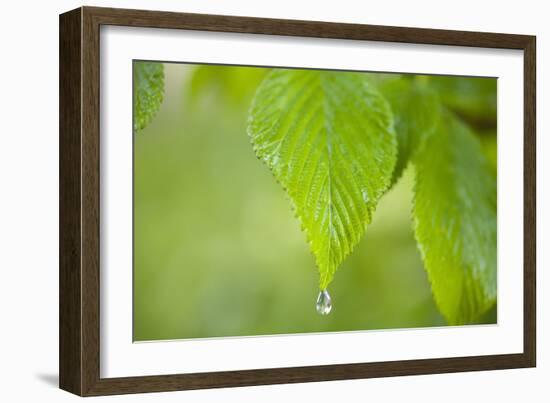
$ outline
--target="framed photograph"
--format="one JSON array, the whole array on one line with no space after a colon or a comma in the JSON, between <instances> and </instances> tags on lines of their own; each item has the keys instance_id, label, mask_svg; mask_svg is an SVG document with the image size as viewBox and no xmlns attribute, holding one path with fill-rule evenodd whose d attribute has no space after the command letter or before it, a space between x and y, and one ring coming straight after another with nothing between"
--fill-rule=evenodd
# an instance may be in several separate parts
<instances>
[{"instance_id":1,"label":"framed photograph","mask_svg":"<svg viewBox=\"0 0 550 403\"><path fill-rule=\"evenodd\" d=\"M84 396L517 368L535 366L535 165L535 36L83 7L60 15L60 388Z\"/></svg>"}]
</instances>

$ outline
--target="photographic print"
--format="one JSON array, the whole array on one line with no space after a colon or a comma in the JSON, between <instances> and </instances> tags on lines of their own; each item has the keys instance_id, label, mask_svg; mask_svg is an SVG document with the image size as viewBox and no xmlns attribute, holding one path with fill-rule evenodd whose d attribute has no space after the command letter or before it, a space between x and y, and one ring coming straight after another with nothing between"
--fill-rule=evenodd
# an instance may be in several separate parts
<instances>
[{"instance_id":1,"label":"photographic print","mask_svg":"<svg viewBox=\"0 0 550 403\"><path fill-rule=\"evenodd\" d=\"M497 78L469 77L154 62L133 61L134 138L133 187L134 254L133 259L133 341L140 341L352 331L491 324L497 323L497 227L496 204L497 152Z\"/></svg>"},{"instance_id":2,"label":"photographic print","mask_svg":"<svg viewBox=\"0 0 550 403\"><path fill-rule=\"evenodd\" d=\"M536 37L527 35L90 7L81 7L60 15L60 163L59 346L60 388L81 396L90 396L430 374L535 367L536 358Z\"/></svg>"}]
</instances>

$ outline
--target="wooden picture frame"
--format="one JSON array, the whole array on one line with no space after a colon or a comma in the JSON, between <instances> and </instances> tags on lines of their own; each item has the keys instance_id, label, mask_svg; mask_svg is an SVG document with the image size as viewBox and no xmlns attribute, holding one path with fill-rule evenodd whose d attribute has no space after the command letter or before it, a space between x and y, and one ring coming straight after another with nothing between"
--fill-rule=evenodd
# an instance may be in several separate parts
<instances>
[{"instance_id":1,"label":"wooden picture frame","mask_svg":"<svg viewBox=\"0 0 550 403\"><path fill-rule=\"evenodd\" d=\"M60 15L60 307L60 388L78 395L86 396L287 383L307 382L364 378L533 367L536 362L535 268L536 264L536 174L535 170L536 56L536 42L534 36L366 25L240 17L87 7L82 7ZM100 224L99 120L100 28L103 24L123 26L327 38L524 50L524 256L523 353L513 354L314 366L115 378L100 378L100 281L99 272Z\"/></svg>"}]
</instances>

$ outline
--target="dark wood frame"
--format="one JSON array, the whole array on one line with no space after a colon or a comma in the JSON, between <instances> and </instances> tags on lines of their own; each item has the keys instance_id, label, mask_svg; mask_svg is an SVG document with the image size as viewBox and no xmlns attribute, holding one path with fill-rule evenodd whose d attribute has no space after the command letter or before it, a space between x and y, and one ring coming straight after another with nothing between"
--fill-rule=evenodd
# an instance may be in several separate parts
<instances>
[{"instance_id":1,"label":"dark wood frame","mask_svg":"<svg viewBox=\"0 0 550 403\"><path fill-rule=\"evenodd\" d=\"M334 380L531 367L536 364L536 316L535 312L536 220L535 122L536 106L536 40L534 36L319 22L192 14L152 11L83 7L60 15L60 336L60 388L84 396L270 384ZM100 81L99 38L101 25L112 25L327 38L514 49L524 50L524 351L520 354L513 354L334 365L118 378L100 378L99 257L100 236L99 107Z\"/></svg>"}]
</instances>

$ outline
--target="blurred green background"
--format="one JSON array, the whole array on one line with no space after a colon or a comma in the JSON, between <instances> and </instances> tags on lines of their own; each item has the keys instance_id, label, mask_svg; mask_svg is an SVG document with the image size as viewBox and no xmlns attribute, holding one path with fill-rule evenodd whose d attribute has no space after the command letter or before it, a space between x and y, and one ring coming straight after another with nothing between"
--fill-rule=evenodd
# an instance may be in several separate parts
<instances>
[{"instance_id":1,"label":"blurred green background","mask_svg":"<svg viewBox=\"0 0 550 403\"><path fill-rule=\"evenodd\" d=\"M440 326L445 324L433 301L428 281L413 236L411 220L413 178L409 169L395 187L383 197L365 236L339 270L330 288L334 308L329 316L316 314L315 303L318 292L318 276L314 260L284 191L264 164L256 159L246 132L247 111L255 89L268 69L256 68L165 64L165 97L159 112L147 128L135 134L134 165L134 341L212 337ZM496 141L487 141L489 151L496 153Z\"/></svg>"}]
</instances>

